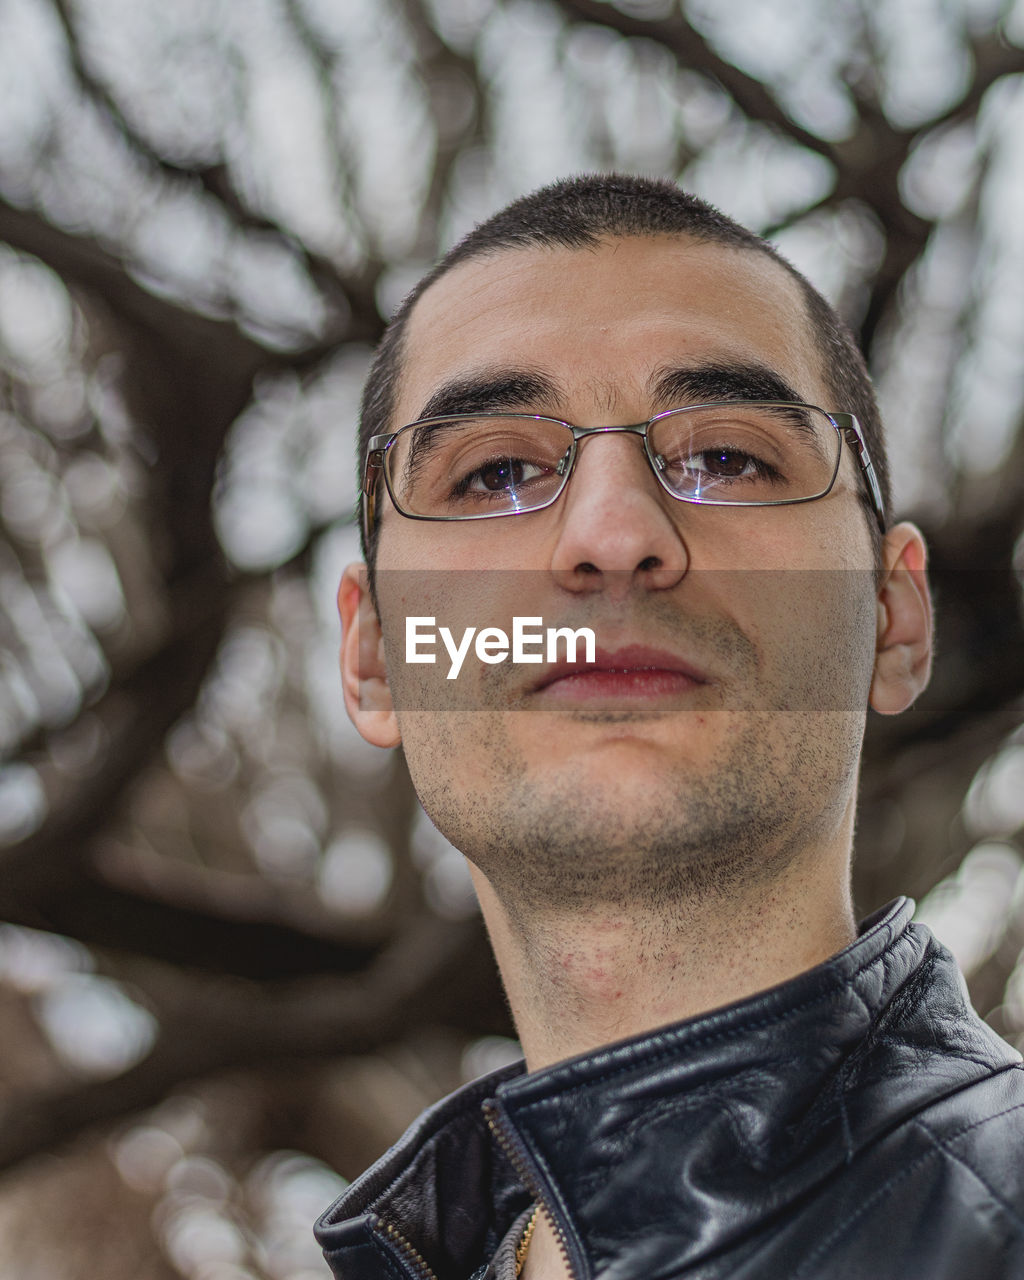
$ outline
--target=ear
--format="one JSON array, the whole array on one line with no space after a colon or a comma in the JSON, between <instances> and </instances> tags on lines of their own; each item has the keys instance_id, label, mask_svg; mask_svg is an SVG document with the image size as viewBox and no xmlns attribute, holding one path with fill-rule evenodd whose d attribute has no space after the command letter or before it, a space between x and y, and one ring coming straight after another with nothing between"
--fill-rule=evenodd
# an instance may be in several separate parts
<instances>
[{"instance_id":1,"label":"ear","mask_svg":"<svg viewBox=\"0 0 1024 1280\"><path fill-rule=\"evenodd\" d=\"M401 740L386 671L381 625L369 591L366 565L353 563L344 570L338 594L338 608L342 626L341 665L344 700L349 717L363 738L373 745L388 748L398 746Z\"/></svg>"},{"instance_id":2,"label":"ear","mask_svg":"<svg viewBox=\"0 0 1024 1280\"><path fill-rule=\"evenodd\" d=\"M902 523L893 527L886 536L883 549L883 576L877 599L877 629L875 666L870 692L870 705L881 714L896 714L908 708L927 685L931 670L933 621L931 600L926 571L927 549L920 531L911 523Z\"/></svg>"}]
</instances>

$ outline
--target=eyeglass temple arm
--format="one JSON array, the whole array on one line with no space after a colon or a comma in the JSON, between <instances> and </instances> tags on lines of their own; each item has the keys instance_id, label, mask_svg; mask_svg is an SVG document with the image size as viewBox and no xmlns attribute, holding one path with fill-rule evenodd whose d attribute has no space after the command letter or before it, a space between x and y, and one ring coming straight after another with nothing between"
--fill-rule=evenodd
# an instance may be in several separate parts
<instances>
[{"instance_id":1,"label":"eyeglass temple arm","mask_svg":"<svg viewBox=\"0 0 1024 1280\"><path fill-rule=\"evenodd\" d=\"M866 483L880 530L883 534L886 529L884 503L870 454L855 416L847 413L832 413L831 415L846 441L854 451Z\"/></svg>"},{"instance_id":2,"label":"eyeglass temple arm","mask_svg":"<svg viewBox=\"0 0 1024 1280\"><path fill-rule=\"evenodd\" d=\"M383 448L374 447L379 439L385 439L389 437L374 437L370 442L370 448L367 454L363 479L363 521L364 537L369 538L376 519L376 501L383 465Z\"/></svg>"}]
</instances>

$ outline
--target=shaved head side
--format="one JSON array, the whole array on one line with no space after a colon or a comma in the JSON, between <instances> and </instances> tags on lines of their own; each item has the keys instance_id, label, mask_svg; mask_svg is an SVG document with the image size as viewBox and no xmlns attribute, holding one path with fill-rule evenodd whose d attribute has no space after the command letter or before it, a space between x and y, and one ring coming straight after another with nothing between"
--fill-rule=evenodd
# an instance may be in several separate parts
<instances>
[{"instance_id":1,"label":"shaved head side","mask_svg":"<svg viewBox=\"0 0 1024 1280\"><path fill-rule=\"evenodd\" d=\"M357 466L361 469L368 439L402 425L394 422L409 318L418 300L429 287L462 261L519 249L546 247L584 250L610 238L685 236L699 242L759 253L774 261L798 283L821 364L823 379L835 400L822 408L853 413L859 421L875 467L888 520L890 512L890 478L883 431L874 391L861 353L850 330L818 290L766 240L732 220L711 205L664 180L613 174L594 174L563 180L520 198L478 226L451 249L405 298L387 327L371 365L362 400ZM364 551L372 582L379 525L375 523ZM878 558L880 536L866 493L862 500ZM365 496L360 490L360 527Z\"/></svg>"}]
</instances>

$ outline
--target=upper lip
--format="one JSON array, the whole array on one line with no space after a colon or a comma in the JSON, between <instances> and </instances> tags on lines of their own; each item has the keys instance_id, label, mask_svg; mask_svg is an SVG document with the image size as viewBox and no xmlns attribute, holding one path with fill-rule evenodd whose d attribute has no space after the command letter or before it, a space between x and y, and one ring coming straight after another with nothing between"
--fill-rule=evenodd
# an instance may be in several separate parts
<instances>
[{"instance_id":1,"label":"upper lip","mask_svg":"<svg viewBox=\"0 0 1024 1280\"><path fill-rule=\"evenodd\" d=\"M683 674L697 683L708 683L709 676L692 663L669 651L638 644L631 644L612 650L596 649L594 662L579 661L573 662L561 661L548 665L534 686L534 692L539 691L564 678L593 671L614 671L623 672L650 671L666 671Z\"/></svg>"}]
</instances>

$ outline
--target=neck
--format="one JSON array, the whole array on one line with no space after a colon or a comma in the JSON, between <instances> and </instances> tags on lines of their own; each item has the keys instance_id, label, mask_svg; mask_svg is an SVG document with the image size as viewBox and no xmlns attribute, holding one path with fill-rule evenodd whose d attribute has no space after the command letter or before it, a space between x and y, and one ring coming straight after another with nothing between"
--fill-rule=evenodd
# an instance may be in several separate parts
<instances>
[{"instance_id":1,"label":"neck","mask_svg":"<svg viewBox=\"0 0 1024 1280\"><path fill-rule=\"evenodd\" d=\"M855 929L843 852L794 859L773 882L731 887L728 892L704 893L654 915L648 902L631 906L596 904L563 912L501 901L481 872L473 870L479 896L529 1070L731 1003L784 981L826 959L854 939Z\"/></svg>"}]
</instances>

